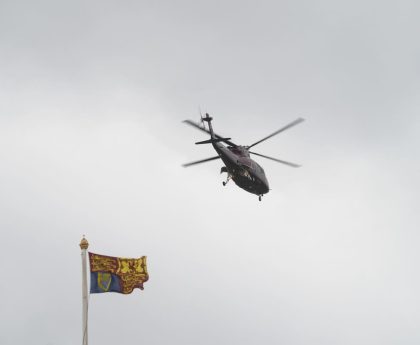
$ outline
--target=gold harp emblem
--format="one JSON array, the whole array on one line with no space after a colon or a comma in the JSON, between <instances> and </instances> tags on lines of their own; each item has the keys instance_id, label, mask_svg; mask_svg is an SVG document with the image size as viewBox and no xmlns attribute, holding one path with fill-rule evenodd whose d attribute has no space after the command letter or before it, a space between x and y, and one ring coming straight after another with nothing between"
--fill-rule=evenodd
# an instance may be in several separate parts
<instances>
[{"instance_id":1,"label":"gold harp emblem","mask_svg":"<svg viewBox=\"0 0 420 345\"><path fill-rule=\"evenodd\" d=\"M111 274L109 273L98 272L98 285L101 290L105 292L109 290L112 279Z\"/></svg>"}]
</instances>

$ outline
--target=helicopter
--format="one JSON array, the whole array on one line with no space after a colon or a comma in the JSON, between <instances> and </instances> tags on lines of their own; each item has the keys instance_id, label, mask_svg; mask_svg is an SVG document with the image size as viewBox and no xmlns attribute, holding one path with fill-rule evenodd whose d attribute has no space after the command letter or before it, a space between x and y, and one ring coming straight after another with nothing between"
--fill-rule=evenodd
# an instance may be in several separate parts
<instances>
[{"instance_id":1,"label":"helicopter","mask_svg":"<svg viewBox=\"0 0 420 345\"><path fill-rule=\"evenodd\" d=\"M230 138L225 138L217 134L213 131L212 122L213 119L207 112L205 117L201 117L202 125L190 120L182 121L185 123L210 135L210 139L194 143L198 145L203 144L211 144L218 155L213 157L208 158L183 164L183 167L188 167L199 164L219 159L223 161L224 165L221 169L220 173L227 173L227 180L222 182L224 187L232 179L237 186L250 193L258 195L260 202L263 195L269 192L269 185L263 168L256 162L250 158L250 154L258 156L284 164L295 168L300 167L300 165L250 151L251 148L272 137L304 121L304 118L299 118L260 140L250 145L246 146L238 145L232 142ZM205 128L204 122L208 123L208 129ZM228 146L221 144L226 143Z\"/></svg>"}]
</instances>

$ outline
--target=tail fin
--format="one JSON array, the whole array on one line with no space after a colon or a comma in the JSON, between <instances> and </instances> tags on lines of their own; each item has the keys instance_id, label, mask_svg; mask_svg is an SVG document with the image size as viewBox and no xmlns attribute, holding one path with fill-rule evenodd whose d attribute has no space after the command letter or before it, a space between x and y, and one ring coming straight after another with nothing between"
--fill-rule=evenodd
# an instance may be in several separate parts
<instances>
[{"instance_id":1,"label":"tail fin","mask_svg":"<svg viewBox=\"0 0 420 345\"><path fill-rule=\"evenodd\" d=\"M212 139L216 139L215 134L214 134L211 122L213 119L214 118L210 117L208 113L206 113L206 117L202 118L202 121L206 121L208 123L210 134Z\"/></svg>"},{"instance_id":2,"label":"tail fin","mask_svg":"<svg viewBox=\"0 0 420 345\"><path fill-rule=\"evenodd\" d=\"M202 120L207 122L210 123L213 119L214 118L210 117L208 113L206 113L206 117L202 118Z\"/></svg>"}]
</instances>

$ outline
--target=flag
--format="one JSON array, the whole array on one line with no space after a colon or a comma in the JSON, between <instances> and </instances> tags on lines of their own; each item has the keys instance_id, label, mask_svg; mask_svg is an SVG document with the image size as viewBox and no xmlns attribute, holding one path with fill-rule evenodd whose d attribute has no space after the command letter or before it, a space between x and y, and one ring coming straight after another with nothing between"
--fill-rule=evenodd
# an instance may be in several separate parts
<instances>
[{"instance_id":1,"label":"flag","mask_svg":"<svg viewBox=\"0 0 420 345\"><path fill-rule=\"evenodd\" d=\"M140 258L125 258L113 257L91 253L89 251L89 256L91 276L90 294L91 293L116 292L124 294L129 294L136 288L143 290L143 283L147 281L149 277L147 272L146 257L144 256Z\"/></svg>"}]
</instances>

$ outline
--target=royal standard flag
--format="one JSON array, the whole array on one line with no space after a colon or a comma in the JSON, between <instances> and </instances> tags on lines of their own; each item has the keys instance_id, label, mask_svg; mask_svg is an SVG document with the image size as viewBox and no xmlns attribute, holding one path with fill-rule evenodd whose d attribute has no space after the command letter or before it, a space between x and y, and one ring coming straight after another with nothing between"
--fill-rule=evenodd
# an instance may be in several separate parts
<instances>
[{"instance_id":1,"label":"royal standard flag","mask_svg":"<svg viewBox=\"0 0 420 345\"><path fill-rule=\"evenodd\" d=\"M144 256L140 258L124 258L105 256L89 252L91 278L90 293L116 292L124 294L129 294L136 288L143 290L143 283L147 281L149 277L147 272L146 257Z\"/></svg>"}]
</instances>

